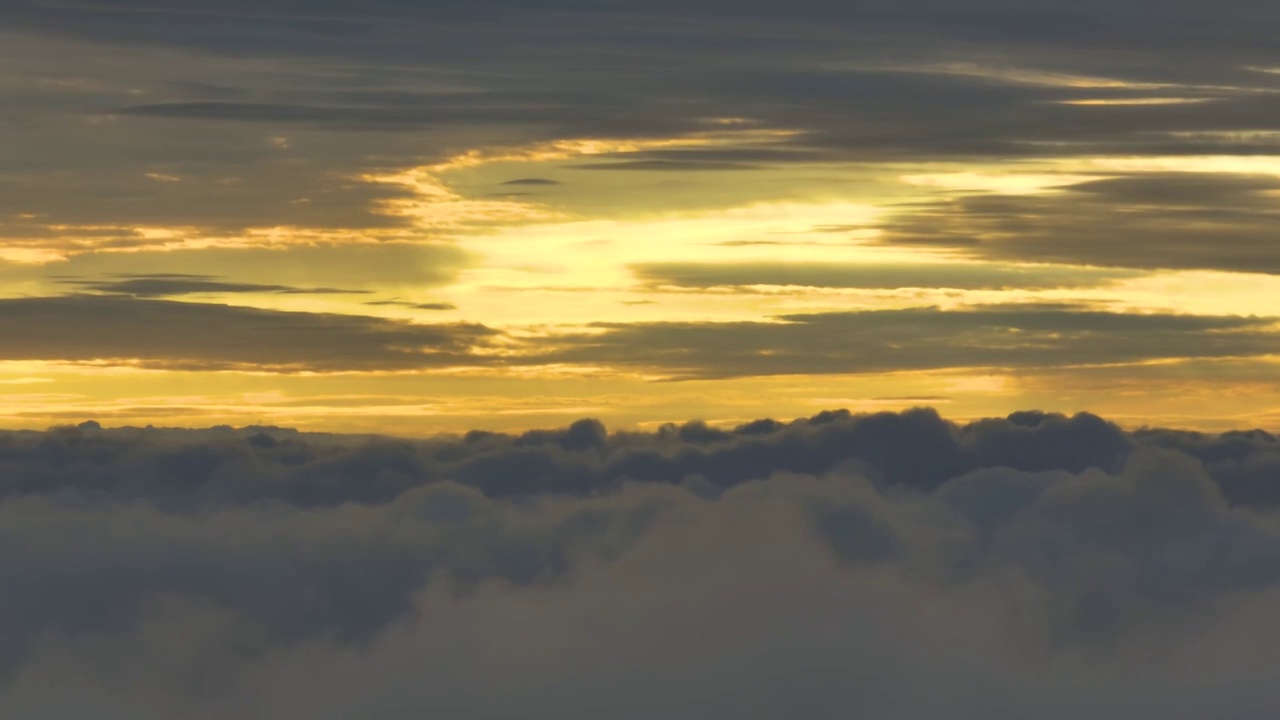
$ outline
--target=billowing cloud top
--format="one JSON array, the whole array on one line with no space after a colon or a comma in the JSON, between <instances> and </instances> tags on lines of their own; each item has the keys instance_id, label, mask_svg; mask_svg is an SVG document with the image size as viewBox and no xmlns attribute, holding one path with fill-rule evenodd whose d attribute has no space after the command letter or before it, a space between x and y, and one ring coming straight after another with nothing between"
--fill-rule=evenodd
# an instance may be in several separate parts
<instances>
[{"instance_id":1,"label":"billowing cloud top","mask_svg":"<svg viewBox=\"0 0 1280 720\"><path fill-rule=\"evenodd\" d=\"M595 419L517 435L477 432L428 440L310 434L273 427L197 430L105 429L96 423L0 435L0 619L0 709L6 717L209 718L623 717L776 717L803 706L806 717L1080 717L1272 717L1278 632L1272 611L1280 577L1280 441L1262 430L1215 435L1173 430L1124 431L1096 416L1028 412L965 424L946 423L932 409L859 416L840 410L786 423L763 419L725 430L694 421L648 433L610 433Z\"/></svg>"}]
</instances>

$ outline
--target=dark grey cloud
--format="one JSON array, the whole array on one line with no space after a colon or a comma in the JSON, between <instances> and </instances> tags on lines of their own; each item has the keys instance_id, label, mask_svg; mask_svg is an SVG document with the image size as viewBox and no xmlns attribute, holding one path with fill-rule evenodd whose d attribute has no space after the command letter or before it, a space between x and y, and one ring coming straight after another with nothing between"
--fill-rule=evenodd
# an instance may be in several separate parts
<instances>
[{"instance_id":1,"label":"dark grey cloud","mask_svg":"<svg viewBox=\"0 0 1280 720\"><path fill-rule=\"evenodd\" d=\"M558 20L569 32L606 27L622 37L680 33L656 20L684 19L702 33L720 23L729 31L763 28L781 41L789 40L777 25L789 23L820 30L821 39L838 29L863 26L885 34L956 35L970 39L1024 41L1041 45L1115 49L1121 41L1144 50L1189 40L1213 48L1247 50L1259 46L1266 37L1252 26L1276 16L1273 8L1256 0L1234 0L1214 9L1190 2L1168 4L1159 17L1152 17L1139 2L1105 3L1097 1L1071 3L1043 0L1030 4L1000 0L968 2L962 9L930 0L903 2L876 1L850 6L819 0L807 0L782 6L766 2L732 3L721 0L694 2L610 0L599 2L521 2L517 0L451 1L417 5L398 1L305 3L279 0L267 3L227 2L214 9L192 2L84 3L69 7L46 6L31 0L12 0L3 7L13 22L55 31L108 37L133 31L129 38L165 42L164 38L150 35L164 25L183 24L196 41L226 47L236 41L245 46L266 48L261 38L243 37L252 26L264 27L279 35L357 44L366 39L350 31L437 21L464 35L477 26L502 29L522 20L542 32ZM1108 27L1093 24L1100 16L1112 20Z\"/></svg>"},{"instance_id":2,"label":"dark grey cloud","mask_svg":"<svg viewBox=\"0 0 1280 720\"><path fill-rule=\"evenodd\" d=\"M1174 449L1205 460L1215 472L1231 472L1231 464L1211 464L1277 452L1275 438L1263 432L1219 437L1151 429L1132 436L1095 416L1024 412L961 426L945 422L932 409L856 416L842 409L788 422L764 419L723 430L698 421L666 425L654 433L610 432L597 420L585 419L559 429L530 431L516 435L479 431L418 441L308 433L273 427L179 431L151 428L104 429L94 421L41 433L30 431L0 433L6 454L0 498L87 493L115 503L148 500L173 509L279 503L305 508L384 503L416 487L451 480L496 498L549 494L597 495L628 481L674 485L694 477L711 488L729 488L780 472L819 475L853 463L877 483L931 492L949 478L992 465L1030 472L1065 470L1078 474L1093 466L1117 471L1139 446ZM1280 491L1273 495L1248 495L1238 498L1245 505L1280 505ZM1228 475L1221 475L1226 493L1234 492Z\"/></svg>"},{"instance_id":3,"label":"dark grey cloud","mask_svg":"<svg viewBox=\"0 0 1280 720\"><path fill-rule=\"evenodd\" d=\"M1275 318L1258 317L1112 313L1069 306L1035 305L1008 305L949 311L934 308L785 315L772 322L704 322L596 323L596 333L555 338L559 347L537 357L538 362L577 362L643 368L679 379L781 375L858 373L969 367L1038 368L1133 362L1163 358L1240 357L1275 353L1280 347Z\"/></svg>"},{"instance_id":4,"label":"dark grey cloud","mask_svg":"<svg viewBox=\"0 0 1280 720\"><path fill-rule=\"evenodd\" d=\"M980 195L910 208L888 225L883 243L964 248L979 257L1146 268L1209 269L1246 272L1280 273L1280 252L1272 240L1280 230L1280 213L1275 205L1280 181L1272 177L1226 176L1185 173L1100 179L1072 186L1059 193L1040 196Z\"/></svg>"},{"instance_id":5,"label":"dark grey cloud","mask_svg":"<svg viewBox=\"0 0 1280 720\"><path fill-rule=\"evenodd\" d=\"M986 305L966 310L922 308L785 315L762 322L657 322L592 324L587 332L523 339L502 362L525 365L576 364L641 369L675 379L705 379L797 374L844 374L956 368L1042 369L1143 362L1151 360L1247 358L1274 354L1280 346L1275 317L1112 313L1068 305ZM494 357L482 351L502 333L472 323L424 324L369 316L279 311L138 296L86 295L0 299L0 333L11 340L0 351L0 359L127 363L159 368L201 370L258 367L278 371L342 371L393 370L494 364ZM452 304L374 300L372 304L404 306L424 310L453 310Z\"/></svg>"},{"instance_id":6,"label":"dark grey cloud","mask_svg":"<svg viewBox=\"0 0 1280 720\"><path fill-rule=\"evenodd\" d=\"M277 103L177 102L122 107L111 111L113 115L150 117L170 119L229 121L265 124L322 125L338 130L413 130L435 125L477 123L559 124L582 106L571 105L548 106L546 100L527 96L516 103L501 94L495 102L475 102L475 94L462 95L422 96L412 103L400 102L398 97L358 96L366 105L310 105ZM602 123L608 122L597 110L590 119Z\"/></svg>"},{"instance_id":7,"label":"dark grey cloud","mask_svg":"<svg viewBox=\"0 0 1280 720\"><path fill-rule=\"evenodd\" d=\"M140 226L177 227L190 236L229 234L250 228L281 227L320 230L392 230L410 227L406 219L381 212L381 203L410 197L408 190L388 184L361 183L337 177L336 173L354 169L342 162L337 165L313 158L292 162L276 153L276 157L261 157L236 166L230 159L222 163L163 161L99 170L85 167L70 177L56 171L0 176L0 212L9 217L0 223L0 234L15 241L46 238L44 245L51 248L84 249L156 245L139 231ZM78 199L73 205L64 201L70 195ZM256 143L268 149L265 137ZM154 179L158 174L175 180Z\"/></svg>"},{"instance_id":8,"label":"dark grey cloud","mask_svg":"<svg viewBox=\"0 0 1280 720\"><path fill-rule=\"evenodd\" d=\"M763 262L705 263L672 263L636 264L630 268L641 280L654 285L690 288L732 287L762 285L881 289L916 288L989 289L1034 289L1096 286L1135 275L1121 271L1079 267L941 263L933 264L839 263L767 263Z\"/></svg>"},{"instance_id":9,"label":"dark grey cloud","mask_svg":"<svg viewBox=\"0 0 1280 720\"><path fill-rule=\"evenodd\" d=\"M737 147L729 146L709 148L676 148L613 154L604 157L625 158L637 161L665 161L673 164L694 166L706 164L712 167L723 166L727 167L742 166L753 168L759 165L803 162L820 163L831 159L828 154L812 148L798 147Z\"/></svg>"},{"instance_id":10,"label":"dark grey cloud","mask_svg":"<svg viewBox=\"0 0 1280 720\"><path fill-rule=\"evenodd\" d=\"M759 166L731 162L704 160L697 161L691 160L672 160L651 159L647 160L632 160L612 162L598 162L574 165L569 167L580 170L647 171L735 171L760 169Z\"/></svg>"},{"instance_id":11,"label":"dark grey cloud","mask_svg":"<svg viewBox=\"0 0 1280 720\"><path fill-rule=\"evenodd\" d=\"M560 182L552 179L533 177L527 178L519 178L503 182L502 185L542 186L549 186L560 185Z\"/></svg>"},{"instance_id":12,"label":"dark grey cloud","mask_svg":"<svg viewBox=\"0 0 1280 720\"><path fill-rule=\"evenodd\" d=\"M366 301L364 304L372 306L396 306L412 309L437 311L456 310L457 306L450 303L439 302L417 303L407 301L393 300Z\"/></svg>"},{"instance_id":13,"label":"dark grey cloud","mask_svg":"<svg viewBox=\"0 0 1280 720\"><path fill-rule=\"evenodd\" d=\"M7 338L0 355L4 360L53 360L77 362L136 362L146 367L199 370L258 368L277 371L405 370L486 362L471 351L497 335L481 325L463 323L426 325L366 316L277 311L227 305L95 295L73 296L0 299L0 334Z\"/></svg>"},{"instance_id":14,"label":"dark grey cloud","mask_svg":"<svg viewBox=\"0 0 1280 720\"><path fill-rule=\"evenodd\" d=\"M458 717L775 717L803 703L810 718L975 715L1000 719L1124 714L1140 720L1220 714L1253 719L1276 712L1271 673L1280 636L1273 611L1280 574L1278 440L1262 431L1208 435L1172 430L1123 431L1099 418L1028 412L958 426L919 410L863 416L834 411L792 422L760 421L728 431L692 422L651 433L608 433L595 421L517 436L483 433L416 441L306 434L278 428L192 430L104 429L94 423L42 432L0 432L0 578L0 711L22 717L221 718Z\"/></svg>"},{"instance_id":15,"label":"dark grey cloud","mask_svg":"<svg viewBox=\"0 0 1280 720\"><path fill-rule=\"evenodd\" d=\"M761 127L799 130L764 147L670 150L607 158L606 165L628 170L735 169L793 163L1010 159L1090 155L1276 154L1280 77L1248 68L1269 64L1274 9L1243 0L1222 8L1167 2L1156 18L1140 3L970 2L961 8L936 0L839 4L817 0L774 7L767 3L524 2L323 4L271 3L212 8L184 2L53 5L14 0L1 4L10 67L42 67L41 73L0 73L8 101L0 114L12 143L0 164L0 215L35 214L37 219L0 228L7 237L31 237L61 224L119 228L115 242L130 244L132 229L143 223L235 230L246 227L397 228L406 220L375 212L378 202L403 195L406 189L349 181L361 173L429 163L458 150L569 137L660 136L713 129L707 118L746 117ZM1167 106L1069 106L1067 99L1186 97L1210 102ZM146 174L180 177L182 182L157 182ZM1107 78L1146 85L1108 85Z\"/></svg>"},{"instance_id":16,"label":"dark grey cloud","mask_svg":"<svg viewBox=\"0 0 1280 720\"><path fill-rule=\"evenodd\" d=\"M469 253L452 244L385 243L371 243L295 245L275 247L228 247L122 252L86 252L74 255L65 261L42 266L0 264L0 278L22 282L74 278L105 282L132 277L164 277L193 279L194 273L174 273L175 269L198 268L205 274L226 278L226 282L253 285L279 285L293 288L326 287L363 290L373 287L435 287L451 283L473 260Z\"/></svg>"},{"instance_id":17,"label":"dark grey cloud","mask_svg":"<svg viewBox=\"0 0 1280 720\"><path fill-rule=\"evenodd\" d=\"M190 274L134 275L103 280L88 280L80 278L58 278L59 282L76 286L84 290L146 298L200 294L226 294L249 293L290 294L366 294L371 291L321 287L309 288L281 285L228 282L214 276Z\"/></svg>"}]
</instances>

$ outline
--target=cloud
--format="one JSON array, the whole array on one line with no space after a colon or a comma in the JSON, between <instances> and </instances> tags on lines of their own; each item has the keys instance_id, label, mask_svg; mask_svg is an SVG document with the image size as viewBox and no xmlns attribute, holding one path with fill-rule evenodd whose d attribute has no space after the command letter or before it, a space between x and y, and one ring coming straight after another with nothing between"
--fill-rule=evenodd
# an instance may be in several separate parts
<instances>
[{"instance_id":1,"label":"cloud","mask_svg":"<svg viewBox=\"0 0 1280 720\"><path fill-rule=\"evenodd\" d=\"M788 423L761 422L726 431L692 423L649 433L608 433L595 421L519 436L480 433L416 441L304 434L277 428L189 430L74 428L0 434L0 511L6 591L0 599L0 710L17 717L279 717L568 717L773 718L803 703L808 718L975 715L994 718L1108 716L1122 707L1127 717L1268 716L1276 710L1270 674L1280 633L1272 615L1280 576L1276 499L1231 497L1245 462L1256 484L1273 477L1280 443L1260 431L1212 436L1168 430L1123 431L1099 418L1026 412L959 426L918 411L862 416L836 411ZM521 461L485 463L516 451Z\"/></svg>"},{"instance_id":2,"label":"cloud","mask_svg":"<svg viewBox=\"0 0 1280 720\"><path fill-rule=\"evenodd\" d=\"M253 293L288 294L368 294L367 290L346 290L338 288L304 288L292 286L228 282L219 279L215 276L187 274L172 274L168 275L139 275L107 280L88 280L76 278L60 278L60 282L77 286L84 290L146 298L198 294L222 294Z\"/></svg>"},{"instance_id":3,"label":"cloud","mask_svg":"<svg viewBox=\"0 0 1280 720\"><path fill-rule=\"evenodd\" d=\"M193 274L173 270L197 268L204 273L224 278L230 283L252 285L279 285L292 288L325 287L362 290L374 288L434 287L453 283L460 271L473 263L471 254L453 244L387 243L291 245L272 247L179 249L129 252L89 252L76 254L65 260L44 265L0 267L0 277L20 282L71 277L97 282L110 283L130 276L147 277L181 277Z\"/></svg>"},{"instance_id":4,"label":"cloud","mask_svg":"<svg viewBox=\"0 0 1280 720\"><path fill-rule=\"evenodd\" d=\"M472 352L497 334L483 326L465 323L422 325L394 320L353 315L275 311L255 308L114 296L75 295L0 300L0 332L7 340L0 352L4 360L48 360L78 362L134 363L151 368L206 370L257 368L272 371L409 370L445 366L484 364L484 359Z\"/></svg>"},{"instance_id":5,"label":"cloud","mask_svg":"<svg viewBox=\"0 0 1280 720\"><path fill-rule=\"evenodd\" d=\"M1280 229L1280 213L1275 208L1275 195L1280 192L1280 181L1273 177L1217 175L1190 172L1115 177L1081 183L1047 195L977 195L911 208L888 225L882 243L963 248L975 256L993 259L1075 263L1140 268L1212 269L1245 272L1280 273L1280 256L1271 240Z\"/></svg>"},{"instance_id":6,"label":"cloud","mask_svg":"<svg viewBox=\"0 0 1280 720\"><path fill-rule=\"evenodd\" d=\"M429 165L459 151L519 146L568 138L669 138L733 127L791 131L748 146L610 154L603 165L652 173L755 167L752 181L777 186L768 173L800 170L827 195L843 188L815 180L823 165L855 163L872 175L888 161L1000 163L1004 161L1117 156L1275 155L1278 151L1274 76L1248 69L1265 63L1275 10L1242 0L1225 13L1180 4L1153 20L1138 4L970 3L957 13L938 0L839 7L821 0L770 8L767 3L513 2L438 3L414 9L401 2L238 3L215 10L189 3L80 3L73 8L13 0L4 4L7 50L14 59L48 68L43 74L12 72L5 76L10 151L0 163L0 236L62 247L145 245L139 228L161 226L208 234L281 227L413 235L409 220L377 211L408 196L405 188L350 179ZM1211 100L1185 105L1063 105L1065 101L1143 101L1156 96ZM613 197L578 199L593 207L615 205ZM609 193L588 183L574 194ZM1188 60L1170 65L1170 52Z\"/></svg>"},{"instance_id":7,"label":"cloud","mask_svg":"<svg viewBox=\"0 0 1280 720\"><path fill-rule=\"evenodd\" d=\"M176 370L260 369L284 372L386 371L452 367L578 365L640 371L672 379L716 379L774 375L847 374L966 368L1063 368L1127 364L1166 359L1238 359L1273 355L1280 346L1275 317L1110 313L1075 305L1015 304L944 310L935 307L783 315L766 321L597 323L551 335L510 335L472 322L417 324L403 320L348 314L291 312L209 303L157 299L158 291L195 290L204 282L177 278L133 295L79 295L0 299L0 333L10 341L0 348L0 359L122 364ZM455 310L451 303L390 300L368 301L364 304L436 311ZM490 352L500 340L507 352Z\"/></svg>"},{"instance_id":8,"label":"cloud","mask_svg":"<svg viewBox=\"0 0 1280 720\"><path fill-rule=\"evenodd\" d=\"M491 102L484 102L485 95L469 94L463 96L443 96L421 95L414 98L417 102L402 102L403 95L392 97L363 96L363 105L314 105L271 103L200 102L179 102L129 106L112 110L112 115L150 117L180 120L208 120L268 124L319 125L342 131L397 130L415 130L440 125L472 122L538 124L552 124L564 120L571 107L547 107L545 99L532 94L523 96L523 105L510 105L510 97L501 93Z\"/></svg>"},{"instance_id":9,"label":"cloud","mask_svg":"<svg viewBox=\"0 0 1280 720\"><path fill-rule=\"evenodd\" d=\"M394 306L420 310L444 311L451 310L456 310L457 306L450 303L439 302L417 303L407 301L393 300L380 300L378 301L369 301L362 304L373 306Z\"/></svg>"},{"instance_id":10,"label":"cloud","mask_svg":"<svg viewBox=\"0 0 1280 720\"><path fill-rule=\"evenodd\" d=\"M537 186L552 186L562 184L558 181L545 178L530 177L528 178L520 178L506 181L501 184L504 185Z\"/></svg>"},{"instance_id":11,"label":"cloud","mask_svg":"<svg viewBox=\"0 0 1280 720\"><path fill-rule=\"evenodd\" d=\"M352 182L347 178L359 166L334 151L310 152L306 142L289 150L274 146L258 130L202 131L166 146L158 144L147 129L106 122L90 135L99 142L111 142L135 148L134 155L108 164L87 137L64 138L50 127L39 137L28 138L24 153L42 146L47 155L0 165L0 214L6 215L0 233L14 241L43 239L46 246L80 248L159 245L143 231L155 228L174 229L186 236L238 234L252 228L291 228L333 232L358 230L390 232L406 226L405 220L378 212L381 203L410 196L406 190L388 185ZM67 202L66 195L75 195L77 202ZM62 152L79 156L61 158Z\"/></svg>"},{"instance_id":12,"label":"cloud","mask_svg":"<svg viewBox=\"0 0 1280 720\"><path fill-rule=\"evenodd\" d=\"M670 262L633 265L631 269L641 280L651 284L693 288L734 287L758 285L798 286L832 288L898 289L905 288L1005 289L1017 288L1032 289L1092 286L1134 276L1122 271L1083 267L945 263L823 263L747 262L687 263Z\"/></svg>"},{"instance_id":13,"label":"cloud","mask_svg":"<svg viewBox=\"0 0 1280 720\"><path fill-rule=\"evenodd\" d=\"M756 166L740 163L717 161L697 161L663 160L655 159L651 160L632 160L612 162L600 162L575 165L570 167L580 170L645 171L687 171L691 172L712 171L736 171L760 169Z\"/></svg>"},{"instance_id":14,"label":"cloud","mask_svg":"<svg viewBox=\"0 0 1280 720\"><path fill-rule=\"evenodd\" d=\"M862 373L971 367L1042 368L1137 362L1166 358L1240 357L1275 353L1280 346L1274 319L1259 317L1111 313L1066 305L996 305L964 310L925 308L784 315L771 322L696 322L596 323L595 332L555 337L545 352L528 358L540 362L569 362L640 368L679 379L781 375Z\"/></svg>"}]
</instances>

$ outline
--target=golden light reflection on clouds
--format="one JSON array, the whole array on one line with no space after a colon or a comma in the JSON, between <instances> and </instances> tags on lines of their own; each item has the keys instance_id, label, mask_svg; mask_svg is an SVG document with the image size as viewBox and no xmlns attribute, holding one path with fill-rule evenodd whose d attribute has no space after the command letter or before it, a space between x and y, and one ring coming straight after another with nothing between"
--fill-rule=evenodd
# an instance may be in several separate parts
<instances>
[{"instance_id":1,"label":"golden light reflection on clouds","mask_svg":"<svg viewBox=\"0 0 1280 720\"><path fill-rule=\"evenodd\" d=\"M561 219L563 214L529 203L510 200L489 200L469 199L449 188L432 174L437 168L418 168L395 173L363 175L359 179L365 182L391 184L405 187L412 191L412 198L386 200L381 203L382 212L390 215L408 218L415 227L431 231L458 231L482 226L523 224Z\"/></svg>"},{"instance_id":2,"label":"golden light reflection on clouds","mask_svg":"<svg viewBox=\"0 0 1280 720\"><path fill-rule=\"evenodd\" d=\"M944 262L957 273L986 266L954 250L879 245L886 219L915 203L974 194L1011 197L1049 195L1119 173L1185 172L1280 176L1280 158L1266 156L1048 158L1019 164L887 163L871 168L873 181L841 189L829 180L855 168L833 166L807 197L765 200L683 211L641 202L606 218L563 209L554 195L486 193L456 179L488 167L524 167L536 174L577 158L622 157L657 150L764 146L797 133L758 127L743 118L709 120L709 131L679 137L644 139L569 139L508 148L470 150L431 164L355 176L362 183L400 188L405 196L376 200L375 211L404 220L401 226L341 229L271 226L221 234L197 227L47 225L48 236L16 240L0 257L12 263L50 263L76 254L259 248L291 248L396 242L453 243L473 259L442 287L365 286L364 295L313 295L272 292L204 293L189 300L292 312L347 314L431 323L441 311L500 330L505 338L473 350L476 358L520 358L522 341L601 332L596 322L767 322L790 313L978 307L1003 303L1055 303L1140 313L1155 310L1211 315L1258 313L1258 297L1280 297L1276 276L1196 271L1140 273L1076 287L819 287L785 282L696 287L647 281L633 270L647 263L794 264L932 268ZM250 366L218 373L155 371L123 358L86 363L0 363L0 402L10 427L47 425L68 418L92 416L120 423L286 423L306 428L427 433L473 427L511 429L589 413L631 427L696 416L727 422L760 414L800 415L833 405L868 411L943 403L954 417L974 417L1024 405L1102 409L1119 418L1138 401L1152 408L1149 415L1194 424L1191 403L1151 398L1177 376L1155 374L1147 363L1052 398L1056 371L1010 373L991 369L742 379L661 383L664 374L585 363L530 365L461 364L418 372L255 373ZM1145 88L1106 79L996 72L1002 80L1083 88ZM1267 414L1280 407L1280 389L1253 382L1250 407ZM739 182L730 174L678 182ZM591 193L589 182L575 185L573 192ZM961 66L945 72L987 73ZM1171 98L1149 98L1133 104L1168 102Z\"/></svg>"},{"instance_id":3,"label":"golden light reflection on clouds","mask_svg":"<svg viewBox=\"0 0 1280 720\"><path fill-rule=\"evenodd\" d=\"M1136 97L1134 98L1094 98L1065 100L1057 101L1061 104L1079 106L1124 106L1167 105L1199 104L1213 101L1217 98L1156 97Z\"/></svg>"},{"instance_id":4,"label":"golden light reflection on clouds","mask_svg":"<svg viewBox=\"0 0 1280 720\"><path fill-rule=\"evenodd\" d=\"M577 138L548 141L527 146L501 149L471 149L425 168L431 173L444 173L487 164L510 162L539 163L582 157L636 153L650 150L762 144L803 134L798 130L758 128L751 127L754 123L746 118L709 118L707 122L717 129L672 137L660 138Z\"/></svg>"}]
</instances>

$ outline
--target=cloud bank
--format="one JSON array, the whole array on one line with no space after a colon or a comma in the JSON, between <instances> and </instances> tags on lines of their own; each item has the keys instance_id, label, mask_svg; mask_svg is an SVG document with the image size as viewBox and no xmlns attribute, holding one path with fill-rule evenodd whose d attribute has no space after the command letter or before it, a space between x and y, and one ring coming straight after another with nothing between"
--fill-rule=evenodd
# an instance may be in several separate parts
<instances>
[{"instance_id":1,"label":"cloud bank","mask_svg":"<svg viewBox=\"0 0 1280 720\"><path fill-rule=\"evenodd\" d=\"M1262 430L1214 435L1151 429L1127 432L1099 418L1029 412L962 425L918 410L866 416L832 412L787 423L763 420L725 431L694 422L645 433L609 433L595 420L517 436L477 432L426 440L314 435L276 428L176 430L83 426L0 434L0 711L21 718L342 718L491 717L626 718L917 717L1072 718L1085 714L1125 718L1272 717L1279 706L1271 689L1280 631L1272 610L1280 581L1280 442Z\"/></svg>"}]
</instances>

